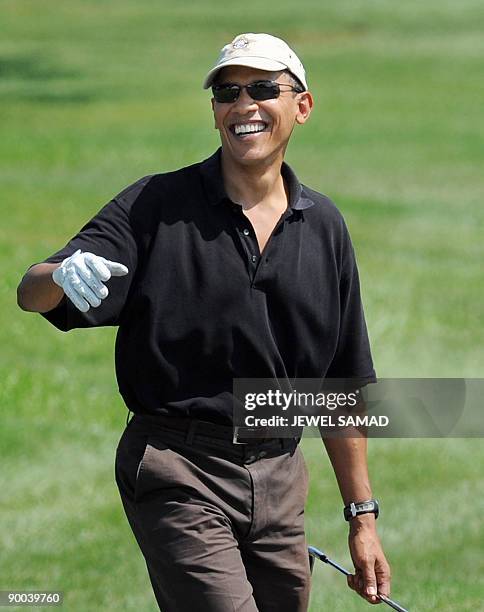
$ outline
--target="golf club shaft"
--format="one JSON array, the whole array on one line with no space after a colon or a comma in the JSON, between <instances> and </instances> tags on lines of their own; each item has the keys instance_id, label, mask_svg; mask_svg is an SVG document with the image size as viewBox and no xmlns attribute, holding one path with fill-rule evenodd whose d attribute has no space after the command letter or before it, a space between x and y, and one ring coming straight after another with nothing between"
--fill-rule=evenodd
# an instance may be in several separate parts
<instances>
[{"instance_id":1,"label":"golf club shaft","mask_svg":"<svg viewBox=\"0 0 484 612\"><path fill-rule=\"evenodd\" d=\"M406 609L401 606L396 602L382 594L378 594L377 597L382 601L395 610L399 612L408 612Z\"/></svg>"},{"instance_id":2,"label":"golf club shaft","mask_svg":"<svg viewBox=\"0 0 484 612\"><path fill-rule=\"evenodd\" d=\"M349 571L331 559L324 553L318 549L310 545L309 550L309 554L314 557L333 567L346 576L352 575ZM383 602L395 610L399 612L409 612L401 606L396 602L386 596L381 594L377 594L377 597Z\"/></svg>"}]
</instances>

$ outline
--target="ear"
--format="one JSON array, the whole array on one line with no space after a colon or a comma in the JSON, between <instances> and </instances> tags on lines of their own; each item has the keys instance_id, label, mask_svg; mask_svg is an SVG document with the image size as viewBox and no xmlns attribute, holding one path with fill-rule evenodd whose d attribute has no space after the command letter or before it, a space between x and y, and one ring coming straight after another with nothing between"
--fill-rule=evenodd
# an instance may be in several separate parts
<instances>
[{"instance_id":1,"label":"ear","mask_svg":"<svg viewBox=\"0 0 484 612\"><path fill-rule=\"evenodd\" d=\"M307 121L309 117L314 104L314 100L311 93L308 91L298 94L297 105L298 107L296 117L296 122L301 125Z\"/></svg>"}]
</instances>

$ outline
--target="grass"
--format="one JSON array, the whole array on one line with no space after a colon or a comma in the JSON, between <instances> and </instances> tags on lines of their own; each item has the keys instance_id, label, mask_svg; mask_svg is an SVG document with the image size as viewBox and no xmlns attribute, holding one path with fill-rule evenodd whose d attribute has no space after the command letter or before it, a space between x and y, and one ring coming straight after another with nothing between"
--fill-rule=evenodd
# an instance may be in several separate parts
<instances>
[{"instance_id":1,"label":"grass","mask_svg":"<svg viewBox=\"0 0 484 612\"><path fill-rule=\"evenodd\" d=\"M39 317L20 312L15 303L15 289L26 268L58 249L114 194L141 175L177 168L208 156L218 145L202 80L218 49L239 31L269 31L287 38L302 56L317 103L309 124L295 134L287 157L303 182L333 197L346 217L356 247L375 362L379 376L480 377L483 371L484 350L482 258L484 129L482 121L483 7L477 0L409 2L405 3L303 0L296 4L281 0L277 8L252 1L222 6L212 0L175 4L151 0L41 3L30 0L1 0L0 45L0 112L3 120L0 147L3 222L0 228L0 343L0 397L2 404L0 491L0 589L63 589L66 611L156 610L144 565L122 511L113 476L114 451L124 423L125 410L117 391L113 365L113 328L59 333ZM374 489L383 504L380 533L393 568L395 598L415 610L478 610L483 592L480 528L483 450L479 439L419 440L371 440L369 457ZM312 477L307 510L308 540L350 567L340 501L332 472L319 440L307 439L304 448ZM316 567L310 610L363 610L366 604L345 588L343 579L324 566Z\"/></svg>"}]
</instances>

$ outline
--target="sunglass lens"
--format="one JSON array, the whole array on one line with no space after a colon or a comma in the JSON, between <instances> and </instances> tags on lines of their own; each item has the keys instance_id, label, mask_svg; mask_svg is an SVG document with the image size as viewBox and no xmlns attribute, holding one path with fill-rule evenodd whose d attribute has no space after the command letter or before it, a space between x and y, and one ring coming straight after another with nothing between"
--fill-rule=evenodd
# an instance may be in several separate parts
<instances>
[{"instance_id":1,"label":"sunglass lens","mask_svg":"<svg viewBox=\"0 0 484 612\"><path fill-rule=\"evenodd\" d=\"M220 103L227 103L234 102L238 97L240 89L237 85L228 85L226 86L220 86L212 88L213 95L216 101Z\"/></svg>"},{"instance_id":2,"label":"sunglass lens","mask_svg":"<svg viewBox=\"0 0 484 612\"><path fill-rule=\"evenodd\" d=\"M277 83L272 82L261 81L250 84L247 88L249 95L255 100L259 100L259 101L271 99L278 97L280 93L280 89Z\"/></svg>"}]
</instances>

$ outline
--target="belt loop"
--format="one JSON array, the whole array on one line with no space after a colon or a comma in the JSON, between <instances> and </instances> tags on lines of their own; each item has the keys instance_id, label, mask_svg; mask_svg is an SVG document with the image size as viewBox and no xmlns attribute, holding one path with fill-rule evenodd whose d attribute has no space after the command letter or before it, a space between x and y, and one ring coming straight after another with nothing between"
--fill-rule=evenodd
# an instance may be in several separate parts
<instances>
[{"instance_id":1,"label":"belt loop","mask_svg":"<svg viewBox=\"0 0 484 612\"><path fill-rule=\"evenodd\" d=\"M187 434L185 440L186 444L188 445L192 445L195 433L197 426L197 421L194 419L192 419L189 424L189 426L187 430Z\"/></svg>"}]
</instances>

